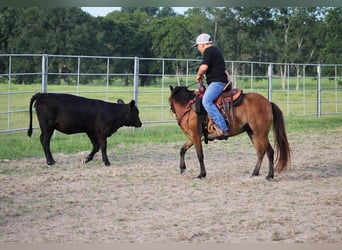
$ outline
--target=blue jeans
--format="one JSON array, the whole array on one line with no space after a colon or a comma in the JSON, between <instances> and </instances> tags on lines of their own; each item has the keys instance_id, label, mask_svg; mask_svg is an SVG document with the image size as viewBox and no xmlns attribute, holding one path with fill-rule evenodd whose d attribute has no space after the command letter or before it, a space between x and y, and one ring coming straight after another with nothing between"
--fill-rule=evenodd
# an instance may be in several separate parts
<instances>
[{"instance_id":1,"label":"blue jeans","mask_svg":"<svg viewBox=\"0 0 342 250\"><path fill-rule=\"evenodd\" d=\"M212 82L206 89L202 102L204 107L211 118L215 124L217 126L224 132L228 130L227 124L226 123L223 117L215 103L214 103L217 98L221 93L225 85L225 83L217 82Z\"/></svg>"}]
</instances>

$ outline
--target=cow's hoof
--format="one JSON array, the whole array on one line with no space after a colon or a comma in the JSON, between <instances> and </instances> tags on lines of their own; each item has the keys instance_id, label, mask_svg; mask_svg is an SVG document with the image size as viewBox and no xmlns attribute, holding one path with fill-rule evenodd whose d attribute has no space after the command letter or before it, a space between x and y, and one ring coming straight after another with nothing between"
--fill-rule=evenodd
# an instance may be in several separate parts
<instances>
[{"instance_id":1,"label":"cow's hoof","mask_svg":"<svg viewBox=\"0 0 342 250\"><path fill-rule=\"evenodd\" d=\"M56 163L53 159L52 161L47 161L47 165L49 165L50 166L55 164Z\"/></svg>"},{"instance_id":2,"label":"cow's hoof","mask_svg":"<svg viewBox=\"0 0 342 250\"><path fill-rule=\"evenodd\" d=\"M93 158L87 157L85 157L82 161L83 164L85 164L91 161Z\"/></svg>"}]
</instances>

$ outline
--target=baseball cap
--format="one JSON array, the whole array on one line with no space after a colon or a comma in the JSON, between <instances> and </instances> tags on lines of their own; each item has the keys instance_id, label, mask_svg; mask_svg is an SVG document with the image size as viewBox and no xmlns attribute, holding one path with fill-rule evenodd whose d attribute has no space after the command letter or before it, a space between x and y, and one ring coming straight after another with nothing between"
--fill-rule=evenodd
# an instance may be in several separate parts
<instances>
[{"instance_id":1,"label":"baseball cap","mask_svg":"<svg viewBox=\"0 0 342 250\"><path fill-rule=\"evenodd\" d=\"M196 39L196 43L192 46L194 47L200 44L205 44L212 43L212 40L210 35L205 33L201 33L203 34L198 35Z\"/></svg>"}]
</instances>

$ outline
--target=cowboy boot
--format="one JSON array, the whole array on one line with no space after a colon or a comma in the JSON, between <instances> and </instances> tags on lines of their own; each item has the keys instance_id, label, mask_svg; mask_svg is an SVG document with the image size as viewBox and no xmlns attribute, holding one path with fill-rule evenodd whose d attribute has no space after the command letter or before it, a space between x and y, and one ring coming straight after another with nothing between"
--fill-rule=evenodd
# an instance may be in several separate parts
<instances>
[{"instance_id":1,"label":"cowboy boot","mask_svg":"<svg viewBox=\"0 0 342 250\"><path fill-rule=\"evenodd\" d=\"M211 141L216 139L221 140L227 140L229 135L228 131L224 131L224 132L218 127L215 124L213 125L215 129L213 130L215 131L209 134L208 135L208 140L210 140Z\"/></svg>"}]
</instances>

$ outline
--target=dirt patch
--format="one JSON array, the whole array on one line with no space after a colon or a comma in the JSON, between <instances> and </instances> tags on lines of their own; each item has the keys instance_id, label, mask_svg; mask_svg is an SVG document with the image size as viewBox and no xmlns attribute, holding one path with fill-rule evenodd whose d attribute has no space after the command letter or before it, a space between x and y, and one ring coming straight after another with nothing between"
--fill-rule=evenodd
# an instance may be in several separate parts
<instances>
[{"instance_id":1,"label":"dirt patch","mask_svg":"<svg viewBox=\"0 0 342 250\"><path fill-rule=\"evenodd\" d=\"M165 242L326 242L333 243L342 241L342 153L342 128L328 133L288 134L292 150L292 168L270 181L266 181L267 169L267 160L263 164L260 177L250 178L257 157L245 134L231 139L227 142L214 142L204 146L207 177L203 180L193 179L199 172L199 166L193 149L189 151L186 158L188 170L184 175L179 175L179 149L182 143L139 146L125 150L123 145L109 151L112 167L104 167L98 154L92 163L84 165L80 162L87 152L72 155L54 154L57 165L48 168L43 158L34 158L17 161L13 160L0 162L0 242Z\"/></svg>"}]
</instances>

